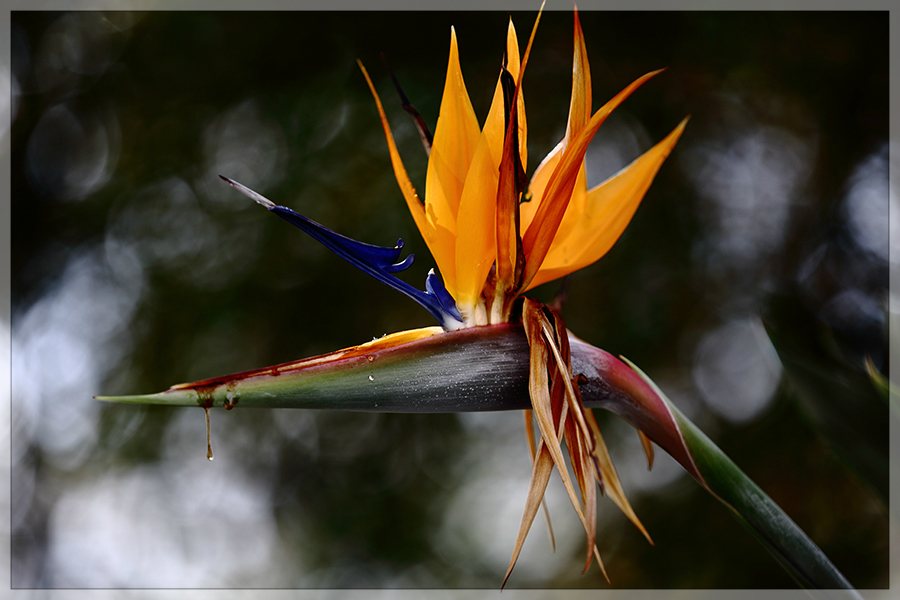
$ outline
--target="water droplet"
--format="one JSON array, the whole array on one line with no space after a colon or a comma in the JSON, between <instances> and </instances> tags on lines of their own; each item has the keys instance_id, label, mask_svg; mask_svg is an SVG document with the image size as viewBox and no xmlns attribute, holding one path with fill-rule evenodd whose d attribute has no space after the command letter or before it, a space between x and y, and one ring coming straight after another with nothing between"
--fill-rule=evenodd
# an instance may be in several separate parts
<instances>
[{"instance_id":1,"label":"water droplet","mask_svg":"<svg viewBox=\"0 0 900 600\"><path fill-rule=\"evenodd\" d=\"M226 410L230 410L234 408L238 401L237 395L232 387L226 390L226 397L223 405Z\"/></svg>"},{"instance_id":2,"label":"water droplet","mask_svg":"<svg viewBox=\"0 0 900 600\"><path fill-rule=\"evenodd\" d=\"M369 375L368 377L369 381L374 381L374 377L373 375Z\"/></svg>"},{"instance_id":3,"label":"water droplet","mask_svg":"<svg viewBox=\"0 0 900 600\"><path fill-rule=\"evenodd\" d=\"M206 456L209 461L212 461L214 457L211 447L210 424L209 407L204 407L206 422L207 444L207 454Z\"/></svg>"},{"instance_id":4,"label":"water droplet","mask_svg":"<svg viewBox=\"0 0 900 600\"><path fill-rule=\"evenodd\" d=\"M375 358L373 355L367 355L366 357L369 362L374 362Z\"/></svg>"}]
</instances>

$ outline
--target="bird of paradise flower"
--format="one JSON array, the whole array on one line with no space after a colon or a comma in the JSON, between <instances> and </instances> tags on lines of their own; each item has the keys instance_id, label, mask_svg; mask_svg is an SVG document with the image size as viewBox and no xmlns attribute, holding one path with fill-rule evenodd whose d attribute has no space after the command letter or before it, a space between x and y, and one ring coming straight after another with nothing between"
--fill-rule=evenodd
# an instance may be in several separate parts
<instances>
[{"instance_id":1,"label":"bird of paradise flower","mask_svg":"<svg viewBox=\"0 0 900 600\"><path fill-rule=\"evenodd\" d=\"M504 60L484 127L480 128L464 82L455 31L451 29L450 55L438 122L433 137L424 131L429 155L423 205L401 161L382 103L364 66L359 64L375 99L388 144L393 169L407 205L443 276L443 285L433 272L428 275L424 294L392 276L412 263L410 259L396 264L402 243L393 249L366 246L340 236L228 178L223 179L270 210L313 235L343 257L422 303L447 330L520 321L524 326L530 348L530 393L532 409L525 412L525 426L533 461L533 473L522 523L504 583L512 570L546 490L553 467L557 469L587 535L586 571L594 557L607 575L595 543L597 484L641 531L649 541L650 537L628 502L592 412L584 409L573 374L567 333L558 311L530 299L517 302L523 292L583 268L601 258L622 234L659 169L681 135L687 120L682 121L668 136L619 173L591 190L587 188L584 159L589 142L610 113L641 85L660 71L644 74L592 114L591 76L583 32L575 11L572 89L566 135L525 182L524 166L527 162L527 124L522 83L539 16L521 60L515 26L510 18ZM575 492L562 451L565 442L580 495ZM532 414L541 434L536 446L533 435ZM649 441L642 436L645 449L651 452Z\"/></svg>"},{"instance_id":2,"label":"bird of paradise flower","mask_svg":"<svg viewBox=\"0 0 900 600\"><path fill-rule=\"evenodd\" d=\"M522 520L503 586L509 578L542 500L555 466L588 539L584 571L595 559L609 581L596 544L597 487L651 540L628 501L590 406L598 406L598 395L609 402L604 405L636 426L650 466L653 462L652 440L665 449L700 483L754 530L777 559L805 586L851 587L809 538L711 442L672 406L660 389L629 361L628 366L568 333L557 309L521 295L536 286L563 277L600 259L622 235L658 171L683 132L687 119L629 166L593 189L587 189L584 159L590 141L610 113L660 69L641 76L592 114L591 78L584 37L576 9L571 93L566 134L527 180L525 173L527 129L522 81L540 18L539 13L521 59L515 27L510 19L502 65L484 127L479 127L462 75L455 31L451 29L450 54L437 126L433 138L414 109L405 105L414 116L429 155L423 204L403 165L380 99L363 64L359 65L375 99L395 176L410 211L444 278L430 271L423 292L394 276L412 264L412 255L401 261L402 239L393 248L370 245L342 236L222 175L230 185L315 238L347 261L418 302L437 319L441 326L404 331L328 355L177 386L156 395L96 397L103 400L176 405L199 405L207 410L214 405L231 409L240 401L250 406L328 408L337 403L349 410L428 412L524 407L526 436L532 460L532 475ZM473 375L466 392L442 387L453 378L421 377L439 365L470 370L476 355L504 368L486 377ZM375 391L360 392L355 377L360 368L388 375ZM519 401L521 376L527 377L527 402ZM477 396L480 389L491 389L500 400ZM565 464L563 446L570 457L572 475ZM582 385L589 389L590 402L582 398ZM541 436L535 441L534 422Z\"/></svg>"}]
</instances>

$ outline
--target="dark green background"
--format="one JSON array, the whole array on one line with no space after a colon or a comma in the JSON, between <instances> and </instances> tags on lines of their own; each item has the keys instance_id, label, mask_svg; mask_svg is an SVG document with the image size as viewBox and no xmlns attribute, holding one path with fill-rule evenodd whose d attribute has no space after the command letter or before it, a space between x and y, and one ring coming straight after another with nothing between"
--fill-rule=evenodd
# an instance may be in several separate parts
<instances>
[{"instance_id":1,"label":"dark green background","mask_svg":"<svg viewBox=\"0 0 900 600\"><path fill-rule=\"evenodd\" d=\"M406 93L433 130L439 107L451 24L458 33L463 72L479 120L487 110L501 57L508 13L433 13L79 13L19 13L12 16L13 73L18 89L12 128L13 502L13 586L273 587L498 587L503 574L476 543L446 553L439 532L453 497L499 449L491 443L518 444L504 468L519 485L507 493L523 506L529 470L525 440L497 434L496 425L521 421L516 413L489 417L488 427L453 415L361 415L324 412L299 416L269 411L213 412L213 443L218 460L180 471L171 466L203 461L203 413L124 405L84 409L96 427L66 459L24 413L46 415L91 403L90 395L157 392L175 383L263 366L354 345L385 333L432 324L425 311L316 246L315 242L240 196L215 177L216 143L253 147L256 123L270 134L268 177L250 187L344 234L384 246L402 237L418 262L402 277L420 287L432 262L396 187L373 101L355 62L364 61L383 100L412 180L423 195L426 159L410 121L400 108L378 53L385 52ZM861 164L886 155L888 112L888 13L581 12L592 70L595 109L636 77L661 66L669 69L633 95L599 133L595 144L624 148L627 163L691 114L691 122L622 239L602 261L572 276L563 316L576 335L641 365L800 524L858 588L887 586L888 511L876 492L840 459L784 378L767 410L747 422L732 423L706 408L692 376L702 338L717 326L763 314L788 337L800 330L815 370L859 372L865 354L886 370L887 251L874 252L853 236L844 199ZM217 494L190 477L199 468L241 474L239 485L254 488L259 518L274 526L278 560L257 568L215 565L216 552L239 558L242 550L216 550L217 529L235 526L228 520L211 519L201 538L179 542L211 549L192 554L194 579L156 567L166 559L143 556L140 541L108 539L112 553L131 565L130 576L69 560L72 546L59 546L59 533L82 516L60 508L72 490L105 490L115 498L123 476L148 472L173 484L196 485L198 500ZM629 496L656 544L652 547L603 499L599 545L615 588L792 588L793 582L726 510L685 476ZM126 320L98 338L104 313L72 307L66 326L90 341L79 351L95 358L95 388L73 396L23 396L31 377L59 378L67 357L22 351L40 330L37 306L59 296L76 260L88 260L94 282L131 293ZM795 186L772 192L789 206L782 227L747 259L725 248L715 203L702 190L716 164L736 157L798 173ZM529 130L529 174L563 134L570 90L572 18L566 11L543 15L524 84ZM581 577L581 538L566 566L538 576L519 565L509 587L606 587L596 567ZM106 138L108 180L80 188L78 162L96 153L91 134ZM633 433L600 414L615 460L634 450ZM851 288L861 302L835 317L828 302ZM538 523L529 538L537 556L553 556ZM862 431L847 435L885 436L885 411ZM770 189L753 177L726 180L731 189ZM523 46L535 14L513 14ZM623 163L599 166L592 185L616 171ZM787 304L801 316L784 321L773 308ZM188 521L202 505L161 517ZM238 138L209 137L224 122ZM554 282L534 294L548 301L559 287ZM495 479L493 493L503 496L510 479ZM572 518L564 502L553 511L557 520ZM222 174L242 180L241 166ZM88 48L76 61L71 47Z\"/></svg>"}]
</instances>

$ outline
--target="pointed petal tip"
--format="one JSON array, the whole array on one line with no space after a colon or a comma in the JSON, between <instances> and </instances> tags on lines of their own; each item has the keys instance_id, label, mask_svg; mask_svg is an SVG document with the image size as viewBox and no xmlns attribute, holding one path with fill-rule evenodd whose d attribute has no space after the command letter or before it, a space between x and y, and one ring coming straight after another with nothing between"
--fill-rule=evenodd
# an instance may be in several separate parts
<instances>
[{"instance_id":1,"label":"pointed petal tip","mask_svg":"<svg viewBox=\"0 0 900 600\"><path fill-rule=\"evenodd\" d=\"M663 67L648 72L642 76L636 79L631 85L635 87L629 91L627 95L629 95L639 87L639 86L658 75L668 70L669 67Z\"/></svg>"},{"instance_id":2,"label":"pointed petal tip","mask_svg":"<svg viewBox=\"0 0 900 600\"><path fill-rule=\"evenodd\" d=\"M679 123L666 137L661 144L664 143L667 145L668 149L665 156L667 157L678 141L683 133L691 117L690 115L686 115Z\"/></svg>"},{"instance_id":3,"label":"pointed petal tip","mask_svg":"<svg viewBox=\"0 0 900 600\"><path fill-rule=\"evenodd\" d=\"M634 86L626 95L626 97L636 90L640 85L642 85L654 77L668 70L670 68L666 66L661 68L650 71L639 77L628 87Z\"/></svg>"},{"instance_id":4,"label":"pointed petal tip","mask_svg":"<svg viewBox=\"0 0 900 600\"><path fill-rule=\"evenodd\" d=\"M246 196L252 199L261 205L268 209L275 208L276 204L267 198L245 186L235 181L220 174L219 177L225 181L230 185Z\"/></svg>"}]
</instances>

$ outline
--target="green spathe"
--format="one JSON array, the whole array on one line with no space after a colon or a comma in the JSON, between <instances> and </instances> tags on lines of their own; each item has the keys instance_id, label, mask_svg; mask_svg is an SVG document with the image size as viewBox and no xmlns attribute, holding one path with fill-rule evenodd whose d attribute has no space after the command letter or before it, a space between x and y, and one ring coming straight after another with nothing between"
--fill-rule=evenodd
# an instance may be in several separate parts
<instances>
[{"instance_id":1,"label":"green spathe","mask_svg":"<svg viewBox=\"0 0 900 600\"><path fill-rule=\"evenodd\" d=\"M502 324L443 332L438 328L406 332L326 355L177 386L156 394L129 396L97 396L102 401L181 406L295 408L418 413L439 413L531 409L528 391L529 347L521 325ZM632 424L679 462L706 489L730 509L805 588L847 589L851 586L813 541L756 485L721 450L667 400L661 390L635 366L570 335L572 366L585 407L608 409Z\"/></svg>"}]
</instances>

